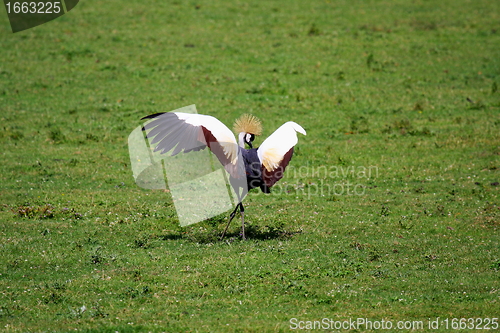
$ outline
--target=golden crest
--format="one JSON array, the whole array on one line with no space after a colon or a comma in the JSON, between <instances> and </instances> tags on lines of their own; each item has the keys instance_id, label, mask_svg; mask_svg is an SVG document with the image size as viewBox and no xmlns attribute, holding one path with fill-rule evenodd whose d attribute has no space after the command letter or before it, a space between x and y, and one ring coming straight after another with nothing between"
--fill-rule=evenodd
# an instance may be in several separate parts
<instances>
[{"instance_id":1,"label":"golden crest","mask_svg":"<svg viewBox=\"0 0 500 333\"><path fill-rule=\"evenodd\" d=\"M234 130L237 134L242 132L257 135L261 135L262 131L262 127L261 122L258 118L250 114L243 114L241 117L236 120L233 126Z\"/></svg>"}]
</instances>

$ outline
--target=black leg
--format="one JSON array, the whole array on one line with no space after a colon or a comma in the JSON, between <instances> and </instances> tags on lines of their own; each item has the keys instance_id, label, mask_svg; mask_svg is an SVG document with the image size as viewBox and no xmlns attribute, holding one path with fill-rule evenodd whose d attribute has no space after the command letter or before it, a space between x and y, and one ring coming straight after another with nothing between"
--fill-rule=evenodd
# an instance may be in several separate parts
<instances>
[{"instance_id":1,"label":"black leg","mask_svg":"<svg viewBox=\"0 0 500 333\"><path fill-rule=\"evenodd\" d=\"M241 202L237 204L235 208L230 215L230 218L227 225L226 226L222 235L220 238L221 241L223 239L228 228L231 222L235 215L238 208L241 207L240 209L240 213L242 211L243 207Z\"/></svg>"},{"instance_id":2,"label":"black leg","mask_svg":"<svg viewBox=\"0 0 500 333\"><path fill-rule=\"evenodd\" d=\"M240 205L240 212L242 224L242 239L245 240L246 240L245 234L244 219L244 208L241 202Z\"/></svg>"}]
</instances>

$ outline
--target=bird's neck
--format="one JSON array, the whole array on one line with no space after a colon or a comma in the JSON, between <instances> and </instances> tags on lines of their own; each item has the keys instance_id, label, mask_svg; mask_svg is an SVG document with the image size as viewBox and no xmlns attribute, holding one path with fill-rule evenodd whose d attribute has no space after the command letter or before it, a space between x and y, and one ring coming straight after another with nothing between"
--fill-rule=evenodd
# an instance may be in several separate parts
<instances>
[{"instance_id":1,"label":"bird's neck","mask_svg":"<svg viewBox=\"0 0 500 333\"><path fill-rule=\"evenodd\" d=\"M244 139L246 134L245 132L240 132L238 136L238 143L241 148L245 148L245 143Z\"/></svg>"}]
</instances>

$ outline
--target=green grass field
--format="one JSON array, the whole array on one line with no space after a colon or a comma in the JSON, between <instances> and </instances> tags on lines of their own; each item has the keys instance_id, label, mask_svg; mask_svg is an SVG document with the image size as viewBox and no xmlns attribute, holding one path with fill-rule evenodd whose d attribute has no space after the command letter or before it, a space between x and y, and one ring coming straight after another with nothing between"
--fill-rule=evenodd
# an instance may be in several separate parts
<instances>
[{"instance_id":1,"label":"green grass field","mask_svg":"<svg viewBox=\"0 0 500 333\"><path fill-rule=\"evenodd\" d=\"M429 323L440 316L438 331L451 331L460 318L469 319L461 332L496 326L489 318L500 318L500 3L496 1L428 1L424 0L370 1L97 1L85 0L63 17L27 31L12 34L5 10L0 9L0 142L2 147L0 209L0 329L9 332L217 332L296 332L326 318L340 322L362 318L393 323L392 331L429 331ZM301 136L288 171L271 196L253 190L245 200L248 241L241 241L239 222L234 221L224 242L218 239L229 213L181 229L168 192L142 189L134 183L126 138L145 115L172 110L195 103L199 113L213 115L229 126L243 113L252 113L263 120L264 132L257 145L285 121L294 120L307 130L307 136ZM369 331L369 326L334 328L325 331ZM400 320L406 328L395 327Z\"/></svg>"}]
</instances>

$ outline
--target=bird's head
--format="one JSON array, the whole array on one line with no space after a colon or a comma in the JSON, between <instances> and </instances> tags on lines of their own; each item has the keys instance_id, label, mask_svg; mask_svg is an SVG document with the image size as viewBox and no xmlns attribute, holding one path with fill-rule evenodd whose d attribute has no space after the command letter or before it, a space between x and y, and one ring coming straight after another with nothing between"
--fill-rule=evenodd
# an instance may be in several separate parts
<instances>
[{"instance_id":1,"label":"bird's head","mask_svg":"<svg viewBox=\"0 0 500 333\"><path fill-rule=\"evenodd\" d=\"M245 143L251 148L253 148L252 143L254 140L256 135L261 135L262 131L262 126L260 120L254 116L249 114L244 114L234 122L234 129L237 134L238 132L238 142L240 147L245 148Z\"/></svg>"}]
</instances>

